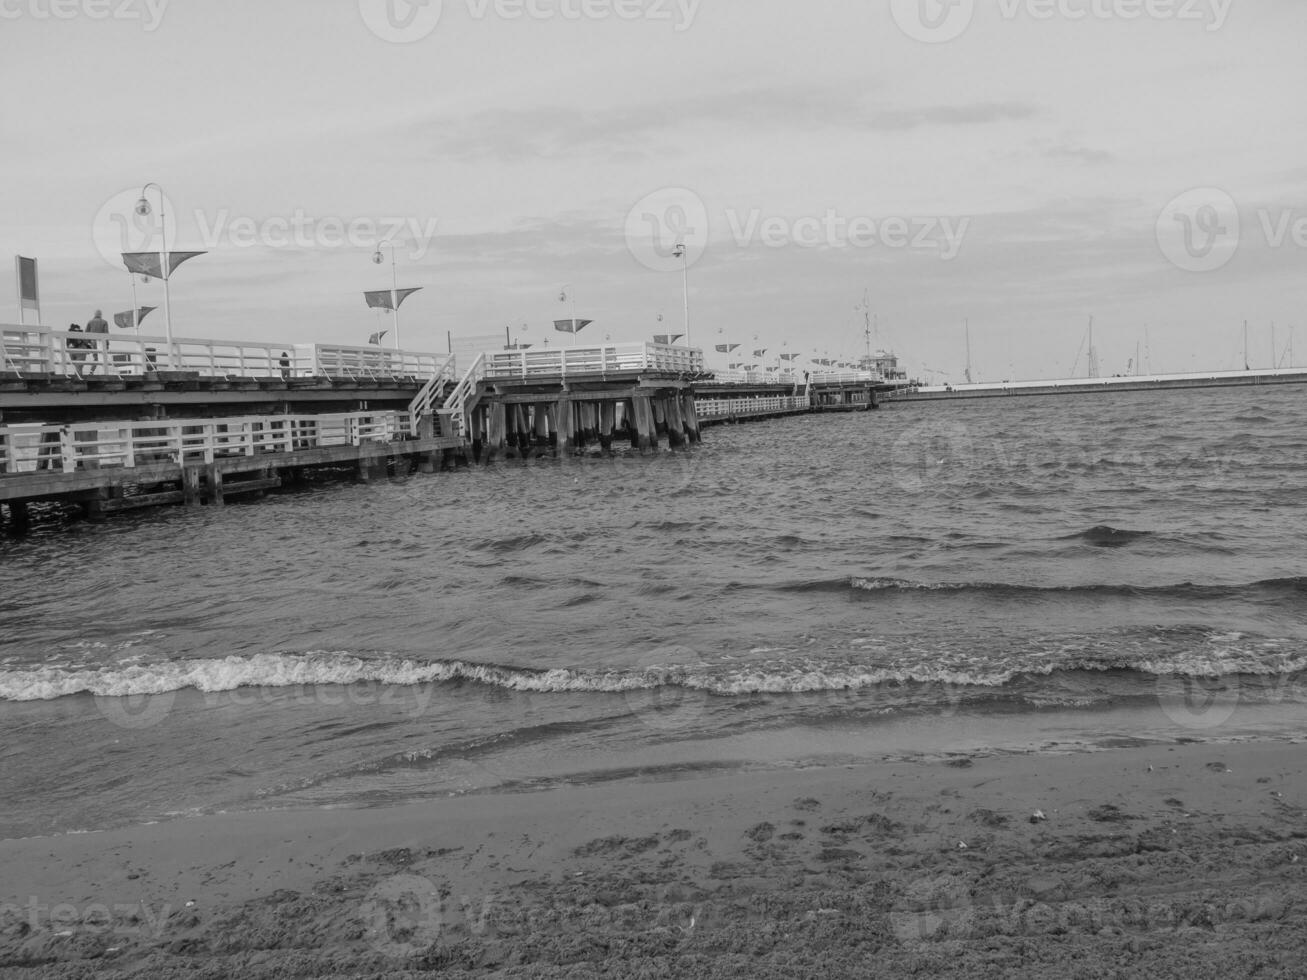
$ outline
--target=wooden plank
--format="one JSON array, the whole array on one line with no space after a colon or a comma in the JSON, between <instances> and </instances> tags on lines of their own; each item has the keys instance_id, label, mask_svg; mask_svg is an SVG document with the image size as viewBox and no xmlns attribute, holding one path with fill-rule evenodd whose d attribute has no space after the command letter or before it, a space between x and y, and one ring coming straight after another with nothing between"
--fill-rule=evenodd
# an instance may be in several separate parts
<instances>
[{"instance_id":1,"label":"wooden plank","mask_svg":"<svg viewBox=\"0 0 1307 980\"><path fill-rule=\"evenodd\" d=\"M265 477L224 484L224 495L227 496L279 488L282 484L280 477Z\"/></svg>"},{"instance_id":2,"label":"wooden plank","mask_svg":"<svg viewBox=\"0 0 1307 980\"><path fill-rule=\"evenodd\" d=\"M102 502L101 507L106 512L126 511L150 506L180 504L184 502L185 498L184 492L179 490L134 495L129 497L117 497Z\"/></svg>"}]
</instances>

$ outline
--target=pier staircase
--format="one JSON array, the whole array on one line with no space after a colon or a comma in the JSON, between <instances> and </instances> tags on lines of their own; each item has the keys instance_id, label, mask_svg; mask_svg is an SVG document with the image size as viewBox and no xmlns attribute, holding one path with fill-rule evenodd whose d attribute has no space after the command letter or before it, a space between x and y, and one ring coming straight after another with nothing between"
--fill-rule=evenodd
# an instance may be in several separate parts
<instances>
[{"instance_id":1,"label":"pier staircase","mask_svg":"<svg viewBox=\"0 0 1307 980\"><path fill-rule=\"evenodd\" d=\"M469 436L469 416L476 403L479 382L486 376L486 355L482 352L473 362L455 386L446 399L443 408L452 420L452 435L457 435L466 441Z\"/></svg>"},{"instance_id":2,"label":"pier staircase","mask_svg":"<svg viewBox=\"0 0 1307 980\"><path fill-rule=\"evenodd\" d=\"M451 358L440 365L439 369L427 381L411 401L408 409L413 418L413 424L415 431L419 422L425 417L437 413L437 404L442 398L447 385L456 381L455 361Z\"/></svg>"}]
</instances>

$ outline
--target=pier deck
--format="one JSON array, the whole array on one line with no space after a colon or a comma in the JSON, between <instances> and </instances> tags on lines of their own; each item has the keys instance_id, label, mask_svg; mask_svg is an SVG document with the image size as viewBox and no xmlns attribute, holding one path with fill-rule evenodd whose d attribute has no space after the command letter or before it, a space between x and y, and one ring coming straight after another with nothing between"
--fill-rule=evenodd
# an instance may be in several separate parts
<instances>
[{"instance_id":1,"label":"pier deck","mask_svg":"<svg viewBox=\"0 0 1307 980\"><path fill-rule=\"evenodd\" d=\"M0 376L0 497L15 528L26 527L28 502L77 502L92 517L141 505L175 503L220 505L230 494L267 491L308 466L350 466L364 480L387 464L430 471L454 453L479 461L544 454L563 456L582 451L611 452L620 440L642 453L697 444L705 425L824 411L873 409L884 384L876 375L855 372L807 374L777 371L719 378L706 368L702 350L650 343L485 352L464 368L450 355L339 346L176 339L91 335L100 346L88 351L75 345L87 335L12 325L0 326L5 360Z\"/></svg>"}]
</instances>

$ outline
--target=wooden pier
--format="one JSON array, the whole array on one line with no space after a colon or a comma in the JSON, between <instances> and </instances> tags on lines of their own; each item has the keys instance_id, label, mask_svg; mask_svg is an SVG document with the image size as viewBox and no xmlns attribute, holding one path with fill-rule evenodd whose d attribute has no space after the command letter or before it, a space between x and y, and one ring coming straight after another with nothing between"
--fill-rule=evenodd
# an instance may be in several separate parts
<instances>
[{"instance_id":1,"label":"wooden pier","mask_svg":"<svg viewBox=\"0 0 1307 980\"><path fill-rule=\"evenodd\" d=\"M704 426L823 411L874 409L883 381L867 373L717 375L706 368L702 350L650 343L485 352L462 369L450 355L351 347L132 337L100 336L93 357L67 345L86 336L21 326L0 326L5 361L0 376L0 497L12 528L21 531L29 522L28 504L41 501L75 503L93 520L119 510L162 504L222 506L229 496L273 491L311 467L347 467L362 481L390 472L433 471L442 464L593 452L687 450L701 440Z\"/></svg>"}]
</instances>

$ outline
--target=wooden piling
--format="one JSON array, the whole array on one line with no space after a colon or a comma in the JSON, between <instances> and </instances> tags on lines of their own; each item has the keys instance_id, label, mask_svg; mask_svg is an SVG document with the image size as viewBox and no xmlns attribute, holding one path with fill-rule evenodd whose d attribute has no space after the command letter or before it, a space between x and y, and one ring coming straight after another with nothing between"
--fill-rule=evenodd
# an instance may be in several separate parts
<instances>
[{"instance_id":1,"label":"wooden piling","mask_svg":"<svg viewBox=\"0 0 1307 980\"><path fill-rule=\"evenodd\" d=\"M197 507L200 503L201 495L200 491L201 475L201 467L197 465L183 466L182 479L183 502L186 507Z\"/></svg>"},{"instance_id":2,"label":"wooden piling","mask_svg":"<svg viewBox=\"0 0 1307 980\"><path fill-rule=\"evenodd\" d=\"M632 448L638 449L640 444L638 420L639 416L635 407L634 399L623 400L623 423L630 440Z\"/></svg>"},{"instance_id":3,"label":"wooden piling","mask_svg":"<svg viewBox=\"0 0 1307 980\"><path fill-rule=\"evenodd\" d=\"M693 391L687 390L681 394L683 420L687 435L692 443L701 443L701 435Z\"/></svg>"},{"instance_id":4,"label":"wooden piling","mask_svg":"<svg viewBox=\"0 0 1307 980\"><path fill-rule=\"evenodd\" d=\"M658 436L655 411L652 397L647 395L638 395L633 400L635 420L636 442L642 455L646 455L658 450Z\"/></svg>"},{"instance_id":5,"label":"wooden piling","mask_svg":"<svg viewBox=\"0 0 1307 980\"><path fill-rule=\"evenodd\" d=\"M506 425L505 406L502 402L492 402L488 407L486 442L486 461L490 462L502 455L505 447L505 429Z\"/></svg>"},{"instance_id":6,"label":"wooden piling","mask_svg":"<svg viewBox=\"0 0 1307 980\"><path fill-rule=\"evenodd\" d=\"M532 405L534 444L538 449L547 447L549 443L549 436L550 432L548 408L544 403L536 403Z\"/></svg>"},{"instance_id":7,"label":"wooden piling","mask_svg":"<svg viewBox=\"0 0 1307 980\"><path fill-rule=\"evenodd\" d=\"M206 467L205 477L207 482L208 502L211 506L220 507L225 505L223 490L223 474L216 464L211 464Z\"/></svg>"},{"instance_id":8,"label":"wooden piling","mask_svg":"<svg viewBox=\"0 0 1307 980\"><path fill-rule=\"evenodd\" d=\"M668 442L670 448L680 448L685 445L684 430L682 424L680 412L680 400L678 394L674 393L665 397L664 402L664 412L666 419Z\"/></svg>"},{"instance_id":9,"label":"wooden piling","mask_svg":"<svg viewBox=\"0 0 1307 980\"><path fill-rule=\"evenodd\" d=\"M417 431L417 438L425 440L435 438L436 415L428 413L419 420ZM429 451L418 453L418 470L424 474L430 474L435 472L434 452Z\"/></svg>"},{"instance_id":10,"label":"wooden piling","mask_svg":"<svg viewBox=\"0 0 1307 980\"><path fill-rule=\"evenodd\" d=\"M26 534L30 529L30 517L27 501L17 500L8 503L10 523L10 529L13 534L20 535Z\"/></svg>"},{"instance_id":11,"label":"wooden piling","mask_svg":"<svg viewBox=\"0 0 1307 980\"><path fill-rule=\"evenodd\" d=\"M661 435L667 433L667 421L664 403L664 399L659 396L655 396L651 400L653 415L653 420L656 434Z\"/></svg>"},{"instance_id":12,"label":"wooden piling","mask_svg":"<svg viewBox=\"0 0 1307 980\"><path fill-rule=\"evenodd\" d=\"M613 401L603 401L599 407L599 429L598 436L602 451L606 455L611 455L612 451L613 432L615 427L616 405Z\"/></svg>"},{"instance_id":13,"label":"wooden piling","mask_svg":"<svg viewBox=\"0 0 1307 980\"><path fill-rule=\"evenodd\" d=\"M563 458L569 456L574 449L575 435L575 424L573 404L569 396L559 397L554 406L554 410L557 427L557 441L556 450L559 457Z\"/></svg>"}]
</instances>

